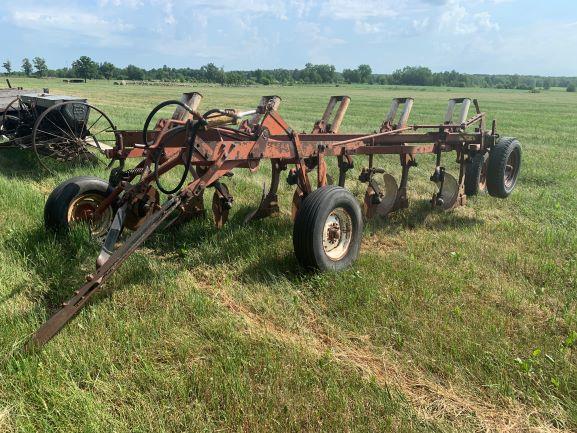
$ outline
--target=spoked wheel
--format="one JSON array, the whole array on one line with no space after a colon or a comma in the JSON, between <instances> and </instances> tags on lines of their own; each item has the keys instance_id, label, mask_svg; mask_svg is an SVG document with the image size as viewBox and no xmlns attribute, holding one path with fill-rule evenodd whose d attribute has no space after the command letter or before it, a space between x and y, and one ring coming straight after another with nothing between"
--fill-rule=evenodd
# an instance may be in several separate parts
<instances>
[{"instance_id":1,"label":"spoked wheel","mask_svg":"<svg viewBox=\"0 0 577 433\"><path fill-rule=\"evenodd\" d=\"M0 120L0 135L5 136L8 140L12 140L22 135L23 129L26 125L31 125L34 123L36 116L35 110L26 104L22 102L21 98L18 97L11 101L4 111ZM24 134L29 136L29 133Z\"/></svg>"},{"instance_id":2,"label":"spoked wheel","mask_svg":"<svg viewBox=\"0 0 577 433\"><path fill-rule=\"evenodd\" d=\"M84 102L74 101L69 101L55 105L42 113L37 119L32 132L32 147L41 165L50 172L54 172L63 163L82 164L87 163L99 166L106 166L108 162L104 154L104 150L114 147L116 140L116 128L108 116L101 110Z\"/></svg>"}]
</instances>

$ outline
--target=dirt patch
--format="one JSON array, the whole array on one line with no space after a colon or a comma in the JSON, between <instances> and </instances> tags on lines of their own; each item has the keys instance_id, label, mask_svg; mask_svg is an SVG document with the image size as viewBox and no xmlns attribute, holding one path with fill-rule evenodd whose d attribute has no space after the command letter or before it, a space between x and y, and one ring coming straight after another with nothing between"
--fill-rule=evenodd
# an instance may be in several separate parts
<instances>
[{"instance_id":1,"label":"dirt patch","mask_svg":"<svg viewBox=\"0 0 577 433\"><path fill-rule=\"evenodd\" d=\"M7 433L15 431L14 430L14 426L11 419L10 412L8 408L4 407L5 408L0 408L0 431Z\"/></svg>"},{"instance_id":2,"label":"dirt patch","mask_svg":"<svg viewBox=\"0 0 577 433\"><path fill-rule=\"evenodd\" d=\"M379 385L392 389L398 389L411 405L421 419L443 425L456 431L479 432L561 432L566 431L548 425L537 409L526 406L511 400L492 403L472 394L468 390L460 389L449 384L440 384L427 377L419 369L400 364L395 359L394 353L379 353L367 338L351 337L339 338L313 317L311 312L307 316L307 324L298 332L288 331L266 318L261 317L246 306L232 298L228 292L218 288L213 282L203 281L202 275L195 274L195 279L199 288L243 320L246 325L245 332L258 335L265 334L283 343L297 346L318 357L329 352L342 365L355 368L365 377L374 379Z\"/></svg>"}]
</instances>

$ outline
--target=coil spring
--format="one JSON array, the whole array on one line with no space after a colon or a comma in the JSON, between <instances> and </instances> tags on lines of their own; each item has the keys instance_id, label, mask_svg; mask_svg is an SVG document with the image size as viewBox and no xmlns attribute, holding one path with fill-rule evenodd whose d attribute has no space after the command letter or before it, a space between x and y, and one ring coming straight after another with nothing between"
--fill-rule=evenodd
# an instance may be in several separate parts
<instances>
[{"instance_id":1,"label":"coil spring","mask_svg":"<svg viewBox=\"0 0 577 433\"><path fill-rule=\"evenodd\" d=\"M144 168L142 167L138 167L130 169L123 171L123 177L131 177L139 175L144 173Z\"/></svg>"},{"instance_id":2,"label":"coil spring","mask_svg":"<svg viewBox=\"0 0 577 433\"><path fill-rule=\"evenodd\" d=\"M144 174L144 168L140 167L135 168L123 171L121 167L118 167L113 169L110 173L109 178L109 182L110 186L115 187L119 185L123 180L131 179L135 177L140 174Z\"/></svg>"}]
</instances>

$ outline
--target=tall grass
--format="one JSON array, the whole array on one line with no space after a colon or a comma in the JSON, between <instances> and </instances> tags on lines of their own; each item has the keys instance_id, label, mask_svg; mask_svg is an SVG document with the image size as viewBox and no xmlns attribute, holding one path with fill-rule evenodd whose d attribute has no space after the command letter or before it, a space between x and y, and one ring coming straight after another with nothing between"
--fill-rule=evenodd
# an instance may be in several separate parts
<instances>
[{"instance_id":1,"label":"tall grass","mask_svg":"<svg viewBox=\"0 0 577 433\"><path fill-rule=\"evenodd\" d=\"M244 226L243 219L260 197L260 187L270 171L266 163L258 174L239 171L227 183L236 200L228 225L218 232L208 220L192 222L175 231L158 233L116 273L106 288L42 353L24 355L19 344L80 284L93 267L97 247L80 228L65 240L43 231L42 208L48 193L62 180L91 170L64 168L53 176L40 172L32 156L23 151L3 151L0 160L0 429L20 431L453 431L545 429L577 430L577 379L575 347L577 339L577 201L574 196L577 167L576 95L553 90L537 94L519 91L471 89L394 88L376 86L227 88L198 86L205 97L201 107L254 108L262 93L282 96L281 113L296 130L310 130L332 94L348 94L353 98L342 128L346 133L377 129L393 96L415 96L412 122L439 122L449 96L478 97L482 109L498 120L498 133L519 138L523 145L523 167L517 190L507 201L480 196L451 213L432 212L427 203L435 187L428 181L434 162L424 155L410 177L410 208L365 228L361 256L355 267L340 274L314 275L301 272L292 253L290 211L291 187L281 185L282 216ZM182 88L115 86L103 81L70 86L55 80L14 80L13 85L49 89L54 93L82 95L109 114L119 128L140 128L149 110L161 100L177 98ZM355 180L363 164L360 158L347 186L361 199L365 187ZM377 162L398 177L401 173L395 157L380 157ZM457 167L448 157L448 171Z\"/></svg>"}]
</instances>

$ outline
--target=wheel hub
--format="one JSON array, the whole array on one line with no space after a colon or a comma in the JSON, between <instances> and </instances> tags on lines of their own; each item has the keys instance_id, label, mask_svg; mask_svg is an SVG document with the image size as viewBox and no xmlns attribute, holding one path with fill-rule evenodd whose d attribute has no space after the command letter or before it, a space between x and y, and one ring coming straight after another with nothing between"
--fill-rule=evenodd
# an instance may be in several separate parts
<instances>
[{"instance_id":1,"label":"wheel hub","mask_svg":"<svg viewBox=\"0 0 577 433\"><path fill-rule=\"evenodd\" d=\"M337 208L329 214L325 222L323 230L323 248L326 255L332 260L337 261L344 257L348 252L351 244L352 224L352 219L348 212L343 208Z\"/></svg>"},{"instance_id":2,"label":"wheel hub","mask_svg":"<svg viewBox=\"0 0 577 433\"><path fill-rule=\"evenodd\" d=\"M516 180L517 172L519 164L518 161L518 155L514 150L509 156L505 166L504 177L504 183L507 188L512 188Z\"/></svg>"},{"instance_id":3,"label":"wheel hub","mask_svg":"<svg viewBox=\"0 0 577 433\"><path fill-rule=\"evenodd\" d=\"M68 221L70 225L80 222L87 222L90 228L90 232L93 237L97 238L105 236L112 222L113 214L111 206L107 208L100 217L96 217L96 212L103 199L103 197L97 194L86 194L78 197L70 204L68 212Z\"/></svg>"},{"instance_id":4,"label":"wheel hub","mask_svg":"<svg viewBox=\"0 0 577 433\"><path fill-rule=\"evenodd\" d=\"M341 236L341 231L340 227L338 223L331 223L327 231L327 237L328 243L333 244L339 240Z\"/></svg>"}]
</instances>

